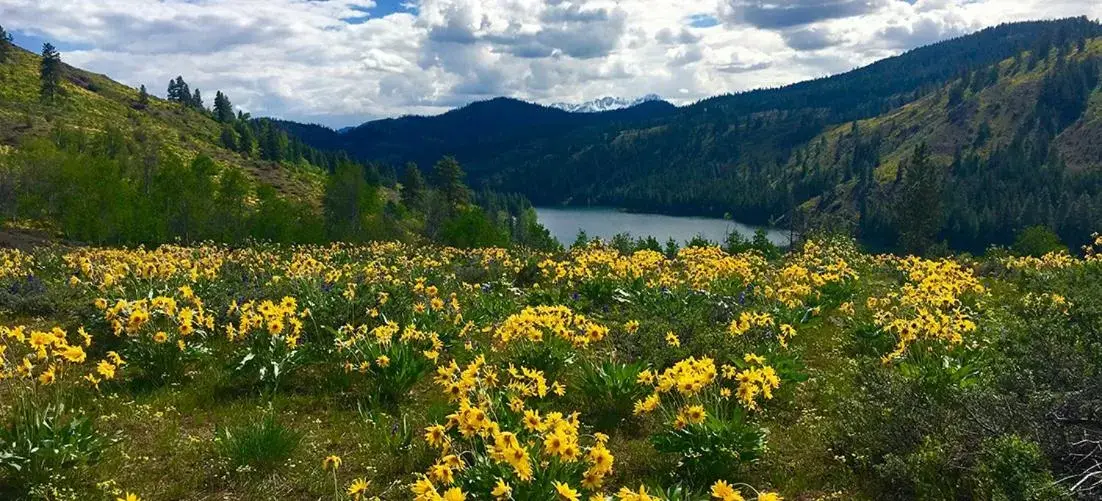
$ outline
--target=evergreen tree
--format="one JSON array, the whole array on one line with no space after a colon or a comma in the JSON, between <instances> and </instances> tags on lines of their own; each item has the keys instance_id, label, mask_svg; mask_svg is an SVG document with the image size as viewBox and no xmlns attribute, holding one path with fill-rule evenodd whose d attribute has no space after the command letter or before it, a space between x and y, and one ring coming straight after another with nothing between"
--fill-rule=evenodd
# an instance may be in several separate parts
<instances>
[{"instance_id":1,"label":"evergreen tree","mask_svg":"<svg viewBox=\"0 0 1102 501\"><path fill-rule=\"evenodd\" d=\"M220 141L224 147L233 151L238 151L239 147L235 132L229 124L223 124L220 136Z\"/></svg>"},{"instance_id":2,"label":"evergreen tree","mask_svg":"<svg viewBox=\"0 0 1102 501\"><path fill-rule=\"evenodd\" d=\"M139 92L139 96L138 105L139 109L144 109L148 108L149 104L149 95L146 88L143 83L140 87Z\"/></svg>"},{"instance_id":3,"label":"evergreen tree","mask_svg":"<svg viewBox=\"0 0 1102 501\"><path fill-rule=\"evenodd\" d=\"M380 206L376 187L371 185L365 180L363 166L349 162L342 162L329 179L323 198L323 209L326 233L330 239L342 241L362 241L370 238L368 231L368 218L379 210Z\"/></svg>"},{"instance_id":4,"label":"evergreen tree","mask_svg":"<svg viewBox=\"0 0 1102 501\"><path fill-rule=\"evenodd\" d=\"M469 201L469 191L463 181L464 173L454 157L446 156L434 165L433 174L434 187L439 191L445 202L449 211L467 205Z\"/></svg>"},{"instance_id":5,"label":"evergreen tree","mask_svg":"<svg viewBox=\"0 0 1102 501\"><path fill-rule=\"evenodd\" d=\"M424 209L425 194L425 183L420 171L415 163L411 162L406 164L403 175L401 195L402 203L407 207L414 210L421 211Z\"/></svg>"},{"instance_id":6,"label":"evergreen tree","mask_svg":"<svg viewBox=\"0 0 1102 501\"><path fill-rule=\"evenodd\" d=\"M239 119L234 124L234 128L237 133L236 151L246 156L252 156L255 145L255 137L252 128L244 116L239 114Z\"/></svg>"},{"instance_id":7,"label":"evergreen tree","mask_svg":"<svg viewBox=\"0 0 1102 501\"><path fill-rule=\"evenodd\" d=\"M198 110L204 110L205 108L203 101L200 90L197 88L192 96L190 100L190 106Z\"/></svg>"},{"instance_id":8,"label":"evergreen tree","mask_svg":"<svg viewBox=\"0 0 1102 501\"><path fill-rule=\"evenodd\" d=\"M262 126L259 144L260 150L260 155L262 159L275 162L281 162L284 158L287 145L287 139L286 134L281 131L268 120L264 120Z\"/></svg>"},{"instance_id":9,"label":"evergreen tree","mask_svg":"<svg viewBox=\"0 0 1102 501\"><path fill-rule=\"evenodd\" d=\"M944 216L942 206L943 176L939 168L931 163L925 142L924 143L915 147L911 157L907 162L904 168L903 182L897 195L896 216L896 225L899 230L899 243L904 251L918 255L925 253L935 242L943 224Z\"/></svg>"},{"instance_id":10,"label":"evergreen tree","mask_svg":"<svg viewBox=\"0 0 1102 501\"><path fill-rule=\"evenodd\" d=\"M61 93L61 73L62 71L60 54L53 45L49 43L44 43L42 51L42 57L40 67L40 95L43 100L52 101L56 99Z\"/></svg>"},{"instance_id":11,"label":"evergreen tree","mask_svg":"<svg viewBox=\"0 0 1102 501\"><path fill-rule=\"evenodd\" d=\"M232 105L230 101L226 95L220 91L218 91L215 96L213 111L215 119L221 122L232 122L235 118Z\"/></svg>"},{"instance_id":12,"label":"evergreen tree","mask_svg":"<svg viewBox=\"0 0 1102 501\"><path fill-rule=\"evenodd\" d=\"M12 37L10 33L6 32L2 26L0 26L0 64L4 64L11 58L13 50L12 41Z\"/></svg>"},{"instance_id":13,"label":"evergreen tree","mask_svg":"<svg viewBox=\"0 0 1102 501\"><path fill-rule=\"evenodd\" d=\"M175 79L170 81L168 89L168 101L180 104L188 107L192 102L193 96L188 85L180 75Z\"/></svg>"},{"instance_id":14,"label":"evergreen tree","mask_svg":"<svg viewBox=\"0 0 1102 501\"><path fill-rule=\"evenodd\" d=\"M176 79L170 79L167 89L166 97L169 102L179 102L179 95L180 91Z\"/></svg>"}]
</instances>

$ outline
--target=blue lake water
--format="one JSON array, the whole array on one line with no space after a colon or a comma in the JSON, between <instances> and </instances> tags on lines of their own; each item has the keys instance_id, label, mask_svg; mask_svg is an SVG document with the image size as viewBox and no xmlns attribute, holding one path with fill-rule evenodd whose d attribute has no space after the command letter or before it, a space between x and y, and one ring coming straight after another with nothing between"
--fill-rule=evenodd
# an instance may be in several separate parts
<instances>
[{"instance_id":1,"label":"blue lake water","mask_svg":"<svg viewBox=\"0 0 1102 501\"><path fill-rule=\"evenodd\" d=\"M695 217L687 217L652 214L629 213L609 208L536 208L539 221L547 228L555 238L565 245L573 243L579 230L584 230L590 238L597 237L607 240L620 233L629 233L634 237L654 236L662 244L670 237L682 244L700 234L712 242L723 242L729 232L735 231L748 238L752 238L758 227L723 219ZM776 244L788 245L788 233L782 230L766 228L768 239Z\"/></svg>"}]
</instances>

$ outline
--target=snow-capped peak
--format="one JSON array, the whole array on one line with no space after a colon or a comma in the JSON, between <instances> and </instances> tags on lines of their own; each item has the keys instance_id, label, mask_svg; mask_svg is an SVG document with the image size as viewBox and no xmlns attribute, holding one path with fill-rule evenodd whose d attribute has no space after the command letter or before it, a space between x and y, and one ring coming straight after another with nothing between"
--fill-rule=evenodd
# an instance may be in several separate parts
<instances>
[{"instance_id":1,"label":"snow-capped peak","mask_svg":"<svg viewBox=\"0 0 1102 501\"><path fill-rule=\"evenodd\" d=\"M550 104L551 107L560 109L565 111L579 113L589 113L607 111L627 108L638 105L645 102L662 100L661 97L655 94L649 94L635 99L627 99L608 96L581 103L565 103L561 102Z\"/></svg>"}]
</instances>

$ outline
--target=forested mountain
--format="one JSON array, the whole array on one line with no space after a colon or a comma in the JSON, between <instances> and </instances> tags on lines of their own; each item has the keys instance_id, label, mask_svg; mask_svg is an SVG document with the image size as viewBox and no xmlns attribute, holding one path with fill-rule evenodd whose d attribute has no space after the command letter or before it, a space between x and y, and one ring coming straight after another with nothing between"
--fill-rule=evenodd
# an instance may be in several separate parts
<instances>
[{"instance_id":1,"label":"forested mountain","mask_svg":"<svg viewBox=\"0 0 1102 501\"><path fill-rule=\"evenodd\" d=\"M600 204L645 211L709 215L729 214L748 222L803 226L842 225L871 243L891 245L899 241L905 217L892 211L909 184L900 165L914 159L935 173L936 200L944 209L931 240L971 249L1008 241L1018 229L1035 224L1049 224L1070 242L1086 238L1094 221L1102 219L1102 183L1096 180L1102 157L1102 100L1098 92L1098 61L1102 53L1102 25L1080 18L1003 25L914 50L847 73L783 87L714 97L686 107L639 114L638 109L576 116L504 99L478 103L443 115L370 122L329 143L304 136L305 141L320 147L342 147L358 158L395 163L423 162L422 151L455 155L479 186L523 193L538 204ZM916 147L925 142L927 155L915 156Z\"/></svg>"},{"instance_id":2,"label":"forested mountain","mask_svg":"<svg viewBox=\"0 0 1102 501\"><path fill-rule=\"evenodd\" d=\"M425 167L445 155L454 156L464 164L487 160L498 153L529 142L539 142L575 131L599 127L624 126L672 116L678 109L668 102L652 100L627 108L593 113L576 113L509 98L497 98L473 103L437 116L410 116L372 121L341 133L321 126L282 122L284 129L300 137L309 144L322 148L341 149L362 160L400 165L410 161Z\"/></svg>"}]
</instances>

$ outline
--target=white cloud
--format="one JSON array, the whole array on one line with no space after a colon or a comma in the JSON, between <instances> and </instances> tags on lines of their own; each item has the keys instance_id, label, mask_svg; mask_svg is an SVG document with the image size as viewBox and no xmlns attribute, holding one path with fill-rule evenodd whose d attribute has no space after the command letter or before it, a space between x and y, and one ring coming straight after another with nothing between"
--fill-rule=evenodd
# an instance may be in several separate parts
<instances>
[{"instance_id":1,"label":"white cloud","mask_svg":"<svg viewBox=\"0 0 1102 501\"><path fill-rule=\"evenodd\" d=\"M0 0L0 18L7 29L78 47L62 54L66 61L159 92L178 74L209 95L221 89L238 105L254 113L342 126L385 116L438 113L470 101L502 95L544 102L587 100L606 95L633 97L654 92L681 104L721 93L782 84L844 71L913 47L1007 21L1083 15L1102 18L1102 3L1089 0L703 0L687 10L680 0L419 0L396 12L376 12L373 0Z\"/></svg>"}]
</instances>

